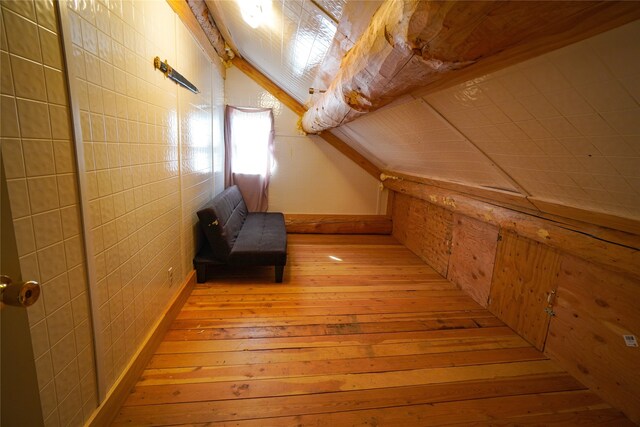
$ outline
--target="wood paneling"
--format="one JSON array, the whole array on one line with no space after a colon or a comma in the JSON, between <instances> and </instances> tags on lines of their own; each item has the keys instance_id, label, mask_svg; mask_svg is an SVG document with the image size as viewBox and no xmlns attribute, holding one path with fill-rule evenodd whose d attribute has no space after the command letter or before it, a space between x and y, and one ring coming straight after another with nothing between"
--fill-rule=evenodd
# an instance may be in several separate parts
<instances>
[{"instance_id":1,"label":"wood paneling","mask_svg":"<svg viewBox=\"0 0 640 427\"><path fill-rule=\"evenodd\" d=\"M482 303L485 294L476 295L479 288L465 285L460 276L468 281L479 276L475 269L495 261L489 292L491 299L489 309L520 334L541 349L545 346L548 355L562 363L568 370L610 402L625 410L636 421L640 420L638 396L636 390L640 389L640 378L635 366L640 358L639 349L625 347L622 335L626 333L640 335L640 313L634 305L640 298L640 281L638 277L638 236L591 225L552 221L512 211L424 184L389 180L384 183L396 188L393 208L394 236L414 249L427 243L414 233L421 227L411 224L416 221L424 223L425 218L415 214L415 203L432 203L454 212L452 253L449 259L449 278ZM556 313L549 330L549 317L545 312L548 293L557 288L559 299L549 307ZM501 229L502 239L496 246L493 235ZM604 417L602 422L606 425L613 422ZM630 275L618 274L613 271L627 271Z\"/></svg>"},{"instance_id":2,"label":"wood paneling","mask_svg":"<svg viewBox=\"0 0 640 427\"><path fill-rule=\"evenodd\" d=\"M471 197L438 187L405 180L394 180L388 179L384 181L384 186L398 193L409 195L448 210L499 226L502 230L508 230L548 246L573 254L590 261L598 263L618 272L632 274L640 278L640 236L602 228L587 224L581 227L538 217L478 200Z\"/></svg>"},{"instance_id":3,"label":"wood paneling","mask_svg":"<svg viewBox=\"0 0 640 427\"><path fill-rule=\"evenodd\" d=\"M453 218L452 245L447 278L459 286L483 307L487 307L489 298L499 231L496 226L454 213Z\"/></svg>"},{"instance_id":4,"label":"wood paneling","mask_svg":"<svg viewBox=\"0 0 640 427\"><path fill-rule=\"evenodd\" d=\"M451 237L452 215L451 213L437 206L422 202L416 199L411 199L409 225L406 246L420 256L425 262L436 270L440 274L445 277L447 273L450 250Z\"/></svg>"},{"instance_id":5,"label":"wood paneling","mask_svg":"<svg viewBox=\"0 0 640 427\"><path fill-rule=\"evenodd\" d=\"M115 419L115 425L242 425L265 426L430 425L460 423L514 424L524 419L531 423L580 422L591 425L608 422L623 425L629 421L516 334L390 236L289 235L289 270L282 285L271 284L271 270L259 268L225 272L216 281L197 286ZM371 311L371 306L385 309Z\"/></svg>"},{"instance_id":6,"label":"wood paneling","mask_svg":"<svg viewBox=\"0 0 640 427\"><path fill-rule=\"evenodd\" d=\"M306 214L285 214L285 222L288 233L351 234L391 234L392 230L391 216L381 215L328 215Z\"/></svg>"},{"instance_id":7,"label":"wood paneling","mask_svg":"<svg viewBox=\"0 0 640 427\"><path fill-rule=\"evenodd\" d=\"M640 338L640 282L629 277L612 273L600 267L571 256L565 256L562 262L558 283L556 316L552 319L545 351L586 385L597 391L609 401L624 410L631 419L640 424L640 348L626 346L622 335L634 335Z\"/></svg>"},{"instance_id":8,"label":"wood paneling","mask_svg":"<svg viewBox=\"0 0 640 427\"><path fill-rule=\"evenodd\" d=\"M405 195L397 194L395 197L393 211L398 213L394 218L394 236L440 274L446 278L448 268L452 235L453 219L453 213L441 207Z\"/></svg>"},{"instance_id":9,"label":"wood paneling","mask_svg":"<svg viewBox=\"0 0 640 427\"><path fill-rule=\"evenodd\" d=\"M392 234L399 242L403 243L407 241L409 222L410 215L409 217L410 204L412 199L410 196L400 193L392 192L394 194L392 208L391 207L392 215L392 221L393 229Z\"/></svg>"},{"instance_id":10,"label":"wood paneling","mask_svg":"<svg viewBox=\"0 0 640 427\"><path fill-rule=\"evenodd\" d=\"M538 349L542 349L545 343L549 322L549 315L544 311L548 304L547 297L555 290L557 277L560 267L560 254L551 248L510 232L502 232L502 239L498 243L497 253L490 294L489 310L531 343Z\"/></svg>"}]
</instances>

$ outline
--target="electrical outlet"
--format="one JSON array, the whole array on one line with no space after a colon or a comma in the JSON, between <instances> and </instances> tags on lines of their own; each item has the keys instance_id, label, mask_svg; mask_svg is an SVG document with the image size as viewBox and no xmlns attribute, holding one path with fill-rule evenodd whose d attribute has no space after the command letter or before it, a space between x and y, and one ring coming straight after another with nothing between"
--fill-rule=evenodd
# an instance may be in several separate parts
<instances>
[{"instance_id":1,"label":"electrical outlet","mask_svg":"<svg viewBox=\"0 0 640 427\"><path fill-rule=\"evenodd\" d=\"M638 347L638 341L635 335L623 335L623 338L625 342L626 346L631 347Z\"/></svg>"},{"instance_id":2,"label":"electrical outlet","mask_svg":"<svg viewBox=\"0 0 640 427\"><path fill-rule=\"evenodd\" d=\"M167 271L169 283L169 287L171 287L173 284L173 269L171 266Z\"/></svg>"}]
</instances>

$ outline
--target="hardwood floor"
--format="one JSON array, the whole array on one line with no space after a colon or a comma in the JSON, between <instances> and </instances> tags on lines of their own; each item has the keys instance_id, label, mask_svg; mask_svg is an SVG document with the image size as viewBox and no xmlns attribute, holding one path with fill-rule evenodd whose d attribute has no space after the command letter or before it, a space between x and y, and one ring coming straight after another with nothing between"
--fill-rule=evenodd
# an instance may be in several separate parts
<instances>
[{"instance_id":1,"label":"hardwood floor","mask_svg":"<svg viewBox=\"0 0 640 427\"><path fill-rule=\"evenodd\" d=\"M273 269L260 269L243 272L224 271L214 282L198 285L115 419L114 425L317 426L429 426L450 424L473 425L632 425L626 418L595 395L419 259L390 236L350 236L290 235L288 264L284 284L273 284Z\"/></svg>"}]
</instances>

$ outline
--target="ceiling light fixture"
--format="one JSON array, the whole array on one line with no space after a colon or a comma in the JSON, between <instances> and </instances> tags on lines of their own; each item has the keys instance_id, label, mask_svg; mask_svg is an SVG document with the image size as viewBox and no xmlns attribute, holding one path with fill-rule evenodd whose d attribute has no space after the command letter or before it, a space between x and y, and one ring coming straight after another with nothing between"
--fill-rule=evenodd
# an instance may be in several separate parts
<instances>
[{"instance_id":1,"label":"ceiling light fixture","mask_svg":"<svg viewBox=\"0 0 640 427\"><path fill-rule=\"evenodd\" d=\"M246 23L254 29L259 27L262 23L268 19L271 12L271 0L237 0L243 18Z\"/></svg>"}]
</instances>

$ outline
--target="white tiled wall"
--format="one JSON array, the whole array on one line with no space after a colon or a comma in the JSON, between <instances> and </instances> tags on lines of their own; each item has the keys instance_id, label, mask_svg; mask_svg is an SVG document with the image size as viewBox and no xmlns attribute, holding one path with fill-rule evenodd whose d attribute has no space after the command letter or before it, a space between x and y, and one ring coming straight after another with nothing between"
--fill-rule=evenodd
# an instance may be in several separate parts
<instances>
[{"instance_id":1,"label":"white tiled wall","mask_svg":"<svg viewBox=\"0 0 640 427\"><path fill-rule=\"evenodd\" d=\"M168 84L160 73L153 74L152 58L157 54L175 64L175 24L172 12L161 5L154 11L150 2L88 2L67 2L71 37L71 75L75 82L80 113L89 216L88 220L95 267L95 282L92 302L98 309L99 314L94 321L98 332L98 365L103 375L103 390L108 390L130 359L175 288L169 288L167 271L172 266L177 281L183 277L179 254L179 225L180 213L177 90L174 84ZM154 36L152 23L164 30Z\"/></svg>"},{"instance_id":2,"label":"white tiled wall","mask_svg":"<svg viewBox=\"0 0 640 427\"><path fill-rule=\"evenodd\" d=\"M77 89L84 154L85 177L88 185L89 222L95 269L95 294L92 301L100 310L95 322L99 331L97 363L104 376L103 391L111 387L189 271L194 251L195 211L214 195L212 134L219 135L220 120L214 121L214 91L222 92L221 69L210 62L165 1L94 1L68 2L68 23L72 41L70 66ZM166 60L201 90L197 96L178 86L153 67L154 56Z\"/></svg>"},{"instance_id":3,"label":"white tiled wall","mask_svg":"<svg viewBox=\"0 0 640 427\"><path fill-rule=\"evenodd\" d=\"M419 91L384 108L334 130L354 147L374 160L381 167L415 175L511 190L522 190L524 195L561 204L638 219L640 215L640 46L640 20L537 58L426 96L421 96Z\"/></svg>"},{"instance_id":4,"label":"white tiled wall","mask_svg":"<svg viewBox=\"0 0 640 427\"><path fill-rule=\"evenodd\" d=\"M640 77L640 20L584 41L450 89L426 97L427 101L510 175L532 196L573 206L640 219L640 95L638 81Z\"/></svg>"},{"instance_id":5,"label":"white tiled wall","mask_svg":"<svg viewBox=\"0 0 640 427\"><path fill-rule=\"evenodd\" d=\"M290 213L365 214L378 214L386 212L386 192L380 191L378 180L374 178L319 137L302 136L297 129L298 116L236 68L228 68L225 90L228 104L237 106L260 107L270 107L274 109L275 123L275 142L274 153L276 165L269 186L269 210Z\"/></svg>"},{"instance_id":6,"label":"white tiled wall","mask_svg":"<svg viewBox=\"0 0 640 427\"><path fill-rule=\"evenodd\" d=\"M183 271L193 270L192 260L201 242L197 240L200 236L197 213L221 188L216 191L213 167L213 159L219 165L224 157L223 134L223 81L220 66L212 64L203 54L185 27L181 25L176 25L176 37L181 55L177 57L176 68L186 75L200 90L199 95L183 89L178 92L178 99L180 123L180 155L182 223ZM213 147L214 133L216 143ZM224 184L222 176L219 183Z\"/></svg>"},{"instance_id":7,"label":"white tiled wall","mask_svg":"<svg viewBox=\"0 0 640 427\"><path fill-rule=\"evenodd\" d=\"M81 425L97 405L97 400L90 314L83 233L81 227L76 165L68 112L67 91L55 11L52 1L21 1L1 2L2 38L0 48L2 119L0 130L3 158L23 279L40 281L42 288L41 299L28 312L43 414L46 426Z\"/></svg>"},{"instance_id":8,"label":"white tiled wall","mask_svg":"<svg viewBox=\"0 0 640 427\"><path fill-rule=\"evenodd\" d=\"M86 181L87 194L78 194L78 178L63 63L53 1L2 1L1 80L2 119L0 137L23 277L41 281L43 294L39 302L28 310L44 417L47 425L82 425L97 406L95 362L104 375L103 392L108 389L123 370L163 308L189 272L195 248L195 213L221 186L214 174L222 174L222 108L224 93L221 63L212 64L164 1L71 1L64 4L72 46L67 46L74 104L79 105L82 151L80 178ZM153 69L152 60L155 55L167 59L202 90L198 96L185 91ZM80 206L83 196L87 202L89 239L95 282L89 299ZM93 320L99 332L95 340L100 351L94 363L90 305L97 307L98 316Z\"/></svg>"},{"instance_id":9,"label":"white tiled wall","mask_svg":"<svg viewBox=\"0 0 640 427\"><path fill-rule=\"evenodd\" d=\"M429 177L433 178L501 188L510 191L516 191L510 180L505 177L494 164L463 135L453 127L422 99L413 99L409 97L404 100L361 118L337 129L336 133L341 134L356 147L364 152L369 152L384 169L412 174L422 175L427 170Z\"/></svg>"}]
</instances>

